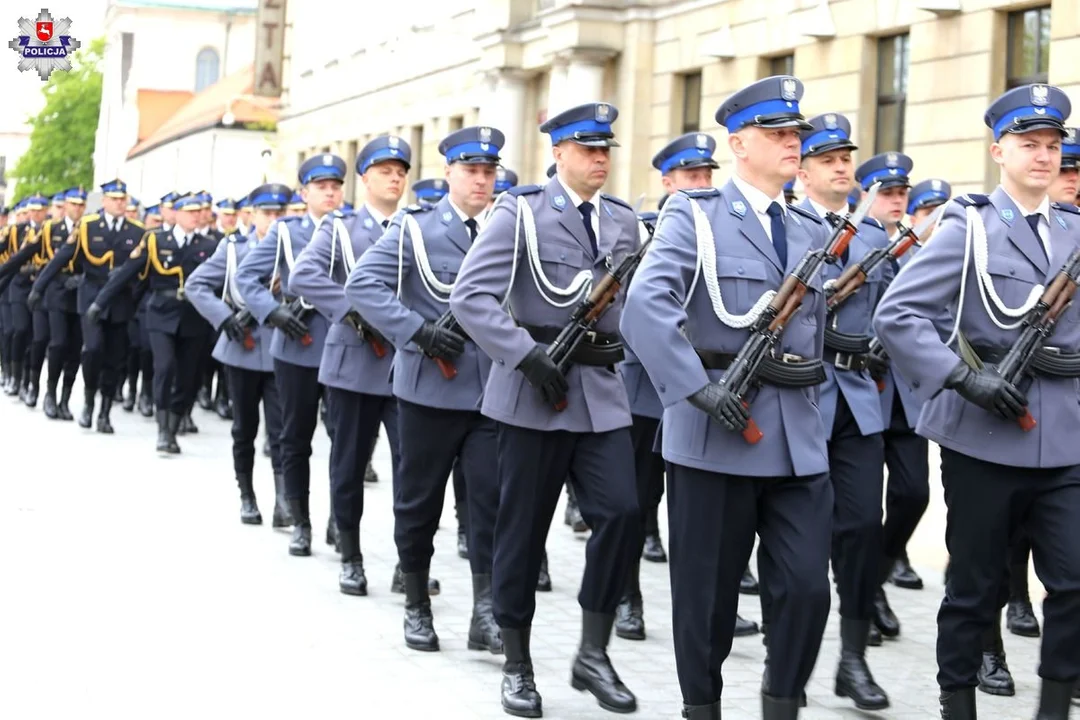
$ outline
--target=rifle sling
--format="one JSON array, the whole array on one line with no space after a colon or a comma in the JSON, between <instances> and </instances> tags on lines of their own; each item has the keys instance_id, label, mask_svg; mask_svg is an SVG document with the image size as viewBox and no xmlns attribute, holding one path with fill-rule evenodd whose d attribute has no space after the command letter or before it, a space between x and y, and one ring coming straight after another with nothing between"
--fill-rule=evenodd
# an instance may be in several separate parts
<instances>
[{"instance_id":1,"label":"rifle sling","mask_svg":"<svg viewBox=\"0 0 1080 720\"><path fill-rule=\"evenodd\" d=\"M1046 347L1042 347L1035 351L1029 373L1055 378L1075 378L1080 377L1080 353L1065 353ZM1007 348L996 348L984 346L974 346L974 350L985 363L997 363L1002 361L1008 352Z\"/></svg>"},{"instance_id":2,"label":"rifle sling","mask_svg":"<svg viewBox=\"0 0 1080 720\"><path fill-rule=\"evenodd\" d=\"M789 359L780 359L772 357L766 357L761 364L757 379L763 383L783 388L799 388L812 387L823 383L826 379L823 365L820 360L806 360L789 355ZM728 368L737 356L733 353L724 353L695 349L705 368L715 370L723 370Z\"/></svg>"},{"instance_id":3,"label":"rifle sling","mask_svg":"<svg viewBox=\"0 0 1080 720\"><path fill-rule=\"evenodd\" d=\"M600 367L613 366L622 361L625 357L622 343L616 334L594 331L590 331L570 356L570 361L575 364ZM520 324L537 343L548 344L553 343L562 331L563 328L535 326Z\"/></svg>"}]
</instances>

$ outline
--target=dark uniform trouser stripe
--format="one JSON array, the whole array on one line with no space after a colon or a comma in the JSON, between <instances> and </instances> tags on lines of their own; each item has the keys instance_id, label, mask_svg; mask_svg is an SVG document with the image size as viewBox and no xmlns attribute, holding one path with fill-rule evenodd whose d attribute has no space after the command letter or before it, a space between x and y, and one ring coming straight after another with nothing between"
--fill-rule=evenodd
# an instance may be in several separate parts
<instances>
[{"instance_id":1,"label":"dark uniform trouser stripe","mask_svg":"<svg viewBox=\"0 0 1080 720\"><path fill-rule=\"evenodd\" d=\"M583 518L592 531L586 545L586 564L578 599L583 611L613 614L625 588L632 560L640 554L642 526L634 478L633 447L628 427L601 433L578 433L562 431L540 431L497 423L500 492L496 524L493 587L494 618L502 628L522 628L531 625L535 609L535 589L546 537L563 486L569 474Z\"/></svg>"},{"instance_id":2,"label":"dark uniform trouser stripe","mask_svg":"<svg viewBox=\"0 0 1080 720\"><path fill-rule=\"evenodd\" d=\"M330 456L330 476L332 512L338 528L343 531L358 531L364 508L364 474L371 456L380 423L386 427L391 450L393 482L396 487L399 468L397 401L393 397L363 394L328 386L326 390L328 422L332 423L334 430Z\"/></svg>"},{"instance_id":3,"label":"dark uniform trouser stripe","mask_svg":"<svg viewBox=\"0 0 1080 720\"><path fill-rule=\"evenodd\" d=\"M233 403L233 417L232 428L234 471L238 474L250 474L254 471L255 445L260 422L259 407L262 402L271 454L271 463L274 473L281 472L280 441L282 422L280 399L274 373L225 366L229 379Z\"/></svg>"},{"instance_id":4,"label":"dark uniform trouser stripe","mask_svg":"<svg viewBox=\"0 0 1080 720\"><path fill-rule=\"evenodd\" d=\"M685 704L708 705L721 700L721 665L730 653L737 607L739 582L753 547L755 532L760 538L758 554L761 586L768 589L773 603L768 637L770 692L775 697L794 698L803 690L815 665L830 606L828 570L834 497L828 474L787 478L746 477L705 471L668 463L669 558L672 590L674 640L677 672Z\"/></svg>"},{"instance_id":5,"label":"dark uniform trouser stripe","mask_svg":"<svg viewBox=\"0 0 1080 720\"><path fill-rule=\"evenodd\" d=\"M274 372L281 402L282 427L280 437L281 467L285 482L287 499L305 499L310 491L310 462L312 439L318 423L318 412L321 389L318 379L318 368L312 368L274 359Z\"/></svg>"}]
</instances>

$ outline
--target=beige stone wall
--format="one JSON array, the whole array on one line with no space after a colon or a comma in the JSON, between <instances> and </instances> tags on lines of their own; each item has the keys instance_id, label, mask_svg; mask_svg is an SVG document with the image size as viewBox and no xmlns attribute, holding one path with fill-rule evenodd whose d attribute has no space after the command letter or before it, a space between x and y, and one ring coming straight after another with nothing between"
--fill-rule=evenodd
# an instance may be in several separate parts
<instances>
[{"instance_id":1,"label":"beige stone wall","mask_svg":"<svg viewBox=\"0 0 1080 720\"><path fill-rule=\"evenodd\" d=\"M613 102L621 111L614 128L623 146L614 151L610 191L633 202L644 192L651 207L662 194L659 176L648 163L656 151L682 130L682 75L702 73L700 128L718 139L719 184L730 174L726 133L713 119L717 107L733 92L767 74L771 56L794 54L794 72L807 86L802 106L808 116L830 110L848 115L865 158L872 152L875 132L878 38L909 32L909 68L903 150L915 159L914 179L935 176L949 180L958 192L988 189L997 178L986 148L991 136L981 120L986 107L1005 87L1007 12L1052 4L1050 82L1062 86L1080 109L1080 2L1076 0L962 0L963 12L947 15L916 9L917 0L787 0L592 1L586 4L557 0L553 8L537 15L535 0L487 0L436 23L439 28L403 38L396 53L376 43L356 56L286 71L290 88L279 135L286 159L332 144L344 154L382 132L397 132L413 142L422 127L423 144L414 177L441 176L443 164L435 148L454 117L494 124L515 139L505 162L525 182L540 182L551 159L550 144L536 127L545 118L575 104L591 101ZM297 35L323 15L291 18ZM808 36L816 29L827 37Z\"/></svg>"}]
</instances>

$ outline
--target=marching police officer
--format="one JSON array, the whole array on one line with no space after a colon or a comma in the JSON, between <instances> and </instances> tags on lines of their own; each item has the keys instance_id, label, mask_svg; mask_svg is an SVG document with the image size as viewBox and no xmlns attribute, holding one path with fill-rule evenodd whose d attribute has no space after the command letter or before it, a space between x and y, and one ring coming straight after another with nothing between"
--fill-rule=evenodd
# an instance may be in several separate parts
<instances>
[{"instance_id":1,"label":"marching police officer","mask_svg":"<svg viewBox=\"0 0 1080 720\"><path fill-rule=\"evenodd\" d=\"M433 178L431 179L422 179L414 183L411 188L416 197L417 204L424 205L426 204L433 205L439 202L448 193L448 180L440 178Z\"/></svg>"},{"instance_id":2,"label":"marching police officer","mask_svg":"<svg viewBox=\"0 0 1080 720\"><path fill-rule=\"evenodd\" d=\"M71 188L65 192L65 218L50 225L43 240L44 250L50 261L38 274L28 298L28 305L33 309L43 304L49 320L49 341L47 351L48 368L46 393L43 402L43 411L49 419L74 420L68 405L80 362L82 343L82 328L77 308L77 292L81 277L74 274L74 263L70 260L61 264L53 261L67 242L77 232L84 211L87 194L82 188ZM58 272L62 279L55 284L50 281ZM62 375L63 383L58 402L57 389Z\"/></svg>"},{"instance_id":3,"label":"marching police officer","mask_svg":"<svg viewBox=\"0 0 1080 720\"><path fill-rule=\"evenodd\" d=\"M1039 529L1029 534L1036 566L1049 594L1044 602L1045 638L1039 672L1042 679L1039 719L1067 718L1074 685L1080 675L1080 535L1071 519L1080 511L1080 448L1069 439L1080 418L1075 388L1080 371L1080 308L1069 307L1050 340L1055 352L1038 351L1050 368L1033 370L1030 382L1018 387L993 369L1017 338L1022 325L1016 321L1033 306L1044 283L1053 278L1076 247L1080 216L1075 206L1051 203L1047 192L1060 165L1063 124L1072 106L1057 87L1038 84L1011 89L991 104L983 119L996 138L989 151L1001 171L1001 183L989 196L969 194L956 199L948 207L932 239L899 274L879 306L874 325L895 366L925 402L917 432L941 445L942 477L948 511L946 537L951 559L946 595L938 615L938 675L943 716L961 720L976 717L974 690L980 665L980 636L997 617L1008 543L1018 528ZM1039 422L1025 432L1018 424L1028 406ZM969 262L968 252L988 260Z\"/></svg>"},{"instance_id":4,"label":"marching police officer","mask_svg":"<svg viewBox=\"0 0 1080 720\"><path fill-rule=\"evenodd\" d=\"M494 423L476 411L492 361L449 319L447 304L460 264L475 240L493 189L503 134L490 127L468 127L447 136L438 147L446 160L447 195L433 205L411 206L395 217L381 239L361 256L346 285L346 295L361 316L399 348L394 360L393 391L398 400L401 463L395 496L395 536L406 590L405 643L414 650L439 650L427 587L435 532L443 504L447 478L458 459L464 477L468 504L469 560L473 578L473 609L467 647L499 654L504 648L492 612L492 547L496 506L499 496L497 471L492 462L496 452Z\"/></svg>"},{"instance_id":5,"label":"marching police officer","mask_svg":"<svg viewBox=\"0 0 1080 720\"><path fill-rule=\"evenodd\" d=\"M271 348L280 397L283 422L280 440L281 465L291 517L296 521L288 552L295 556L309 556L311 552L311 529L309 505L311 442L317 426L321 388L318 377L320 362L329 325L321 315L313 312L311 306L289 288L289 278L297 256L310 240L318 227L341 202L346 164L340 157L328 153L315 155L300 165L297 178L304 189L305 215L282 218L272 225L267 235L240 262L235 278L237 291L258 322L275 328ZM280 284L280 300L273 290L276 279Z\"/></svg>"},{"instance_id":6,"label":"marching police officer","mask_svg":"<svg viewBox=\"0 0 1080 720\"><path fill-rule=\"evenodd\" d=\"M42 195L34 195L23 201L23 207L27 212L27 218L8 227L7 257L0 269L0 295L6 291L11 314L11 361L13 378L5 392L11 396L18 395L25 403L30 392L33 361L31 347L35 335L33 313L27 303L33 281L32 274L43 260L41 237L50 201ZM35 385L32 392L36 403L37 390Z\"/></svg>"},{"instance_id":7,"label":"marching police officer","mask_svg":"<svg viewBox=\"0 0 1080 720\"><path fill-rule=\"evenodd\" d=\"M113 272L88 309L86 317L92 324L117 301L131 296L131 285L137 280L146 283L149 297L145 319L154 361L154 402L156 407L158 428L157 451L172 454L181 452L176 440L181 420L190 410L198 385L199 359L203 356L207 332L206 322L190 303L185 302L185 280L212 253L208 239L196 232L201 202L197 194L185 194L175 200L176 225L169 231L153 230L147 232L121 268Z\"/></svg>"},{"instance_id":8,"label":"marching police officer","mask_svg":"<svg viewBox=\"0 0 1080 720\"><path fill-rule=\"evenodd\" d=\"M546 186L513 187L498 200L478 243L465 259L451 296L451 308L464 329L495 362L483 394L482 413L497 422L499 493L493 576L495 617L503 634L506 655L501 692L504 711L516 716L539 717L543 704L535 685L530 649L536 585L547 532L563 484L569 475L591 533L579 600L582 611L582 640L572 667L571 684L575 689L592 692L602 707L615 712L634 712L637 699L620 679L606 653L617 607L625 589L633 558L640 555L641 526L635 489L630 409L624 385L614 369L623 356L617 333L622 298L615 301L573 357L565 376L545 350L568 322L573 308L612 265L636 249L640 238L636 216L627 203L600 192L610 172L610 147L617 146L611 126L619 111L608 103L590 103L570 109L546 121L539 130L550 135L558 173ZM514 243L521 230L521 250Z\"/></svg>"},{"instance_id":9,"label":"marching police officer","mask_svg":"<svg viewBox=\"0 0 1080 720\"><path fill-rule=\"evenodd\" d=\"M869 274L859 292L827 314L823 356L826 378L820 389L819 407L828 440L830 480L834 488L832 564L840 599L841 656L836 676L836 694L850 697L859 709L880 710L889 706L889 699L874 679L864 658L874 612L874 598L882 581L881 555L883 466L884 462L883 422L877 387L869 372L872 313L893 274L887 262ZM827 221L831 215L839 218L847 215L847 196L855 182L850 121L840 113L827 113L810 119L811 128L801 133L802 159L799 178L807 196L799 206ZM835 281L848 266L889 243L882 225L871 217L863 220L839 262L824 268L825 282ZM865 187L879 184L879 191L907 184L907 177L871 160L859 169Z\"/></svg>"},{"instance_id":10,"label":"marching police officer","mask_svg":"<svg viewBox=\"0 0 1080 720\"><path fill-rule=\"evenodd\" d=\"M268 326L256 326L234 284L237 267L250 250L265 239L272 223L281 218L292 191L283 184L264 184L254 189L247 198L254 214L254 221L248 233L236 230L220 243L212 256L195 270L186 283L186 297L196 309L220 334L213 356L226 368L233 403L232 448L234 470L241 497L241 523L261 525L262 517L258 509L254 486L255 442L259 427L259 406L262 402L275 486L275 504L272 520L272 527L286 527L292 524L285 507L284 479L281 470L279 439L282 425L281 408L270 352L272 329Z\"/></svg>"},{"instance_id":11,"label":"marching police officer","mask_svg":"<svg viewBox=\"0 0 1080 720\"><path fill-rule=\"evenodd\" d=\"M356 157L356 171L364 185L366 202L357 212L336 211L318 228L313 239L301 253L290 277L290 289L304 296L331 324L319 368L319 382L326 386L328 419L334 430L330 454L331 510L337 527L342 566L339 578L339 589L347 595L367 595L367 584L360 544L360 525L364 507L364 479L380 423L385 427L390 444L395 488L400 488L397 405L391 391L390 376L394 348L354 310L345 295L344 285L361 256L381 237L404 192L411 161L411 147L398 136L381 136L368 143Z\"/></svg>"},{"instance_id":12,"label":"marching police officer","mask_svg":"<svg viewBox=\"0 0 1080 720\"><path fill-rule=\"evenodd\" d=\"M730 651L740 579L752 549L755 531L760 537L759 565L763 586L771 588L768 677L762 688L763 718L773 720L797 717L802 692L815 663L829 608L828 570L833 493L829 480L826 433L817 404L825 307L821 277L813 279L796 318L784 331L776 363L787 367L783 384L763 384L753 401L753 416L765 439L750 445L738 433L747 427L748 412L720 379L748 338L747 329L765 304L766 292L777 288L809 250L822 248L828 230L817 214L784 203L783 186L800 168L800 129L810 129L799 110L803 83L791 76L772 76L734 93L718 110L715 119L729 131L728 144L736 162L733 177L724 187L676 192L667 202L652 245L629 291L621 330L648 373L664 407L662 447L667 466L674 643L685 718L710 720L721 718L721 664ZM690 285L698 268L715 266L716 284L707 278ZM715 240L701 244L703 257L698 257L698 232Z\"/></svg>"}]
</instances>

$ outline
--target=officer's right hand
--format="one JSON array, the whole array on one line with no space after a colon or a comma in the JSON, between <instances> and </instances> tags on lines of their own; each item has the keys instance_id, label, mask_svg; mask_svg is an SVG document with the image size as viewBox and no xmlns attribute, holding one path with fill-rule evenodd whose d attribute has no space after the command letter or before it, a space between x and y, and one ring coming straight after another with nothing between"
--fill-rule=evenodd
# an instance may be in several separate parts
<instances>
[{"instance_id":1,"label":"officer's right hand","mask_svg":"<svg viewBox=\"0 0 1080 720\"><path fill-rule=\"evenodd\" d=\"M27 305L30 311L36 311L40 305L42 297L41 293L32 289L27 299Z\"/></svg>"},{"instance_id":2,"label":"officer's right hand","mask_svg":"<svg viewBox=\"0 0 1080 720\"><path fill-rule=\"evenodd\" d=\"M554 406L560 405L565 398L569 387L567 380L543 346L538 344L529 352L517 367L523 374L530 385L540 391L545 403Z\"/></svg>"},{"instance_id":3,"label":"officer's right hand","mask_svg":"<svg viewBox=\"0 0 1080 720\"><path fill-rule=\"evenodd\" d=\"M747 428L750 417L749 411L732 391L725 386L715 382L711 382L688 398L690 404L724 425L731 432L741 432Z\"/></svg>"},{"instance_id":4,"label":"officer's right hand","mask_svg":"<svg viewBox=\"0 0 1080 720\"><path fill-rule=\"evenodd\" d=\"M1015 421L1025 414L1028 401L1025 394L998 374L991 368L987 367L976 371L961 360L946 379L943 387L953 389L966 400L1008 421Z\"/></svg>"},{"instance_id":5,"label":"officer's right hand","mask_svg":"<svg viewBox=\"0 0 1080 720\"><path fill-rule=\"evenodd\" d=\"M425 321L418 331L411 338L424 352L432 357L450 360L455 358L463 353L465 346L465 339L453 331L438 327L430 321Z\"/></svg>"},{"instance_id":6,"label":"officer's right hand","mask_svg":"<svg viewBox=\"0 0 1080 720\"><path fill-rule=\"evenodd\" d=\"M289 310L287 306L282 305L275 308L266 319L266 324L280 329L287 335L294 340L298 340L308 333L308 326Z\"/></svg>"},{"instance_id":7,"label":"officer's right hand","mask_svg":"<svg viewBox=\"0 0 1080 720\"><path fill-rule=\"evenodd\" d=\"M238 343L242 343L244 339L245 335L244 329L238 320L235 315L231 315L223 322L219 329L231 340Z\"/></svg>"},{"instance_id":8,"label":"officer's right hand","mask_svg":"<svg viewBox=\"0 0 1080 720\"><path fill-rule=\"evenodd\" d=\"M877 381L883 380L886 376L889 368L889 360L887 356L883 357L879 355L871 353L868 357L868 363L867 367L871 378Z\"/></svg>"},{"instance_id":9,"label":"officer's right hand","mask_svg":"<svg viewBox=\"0 0 1080 720\"><path fill-rule=\"evenodd\" d=\"M65 278L63 286L65 290L74 290L78 288L80 283L80 276L76 275L72 275Z\"/></svg>"},{"instance_id":10,"label":"officer's right hand","mask_svg":"<svg viewBox=\"0 0 1080 720\"><path fill-rule=\"evenodd\" d=\"M88 321L95 323L99 322L100 317L104 309L94 301L89 307L86 314Z\"/></svg>"}]
</instances>

